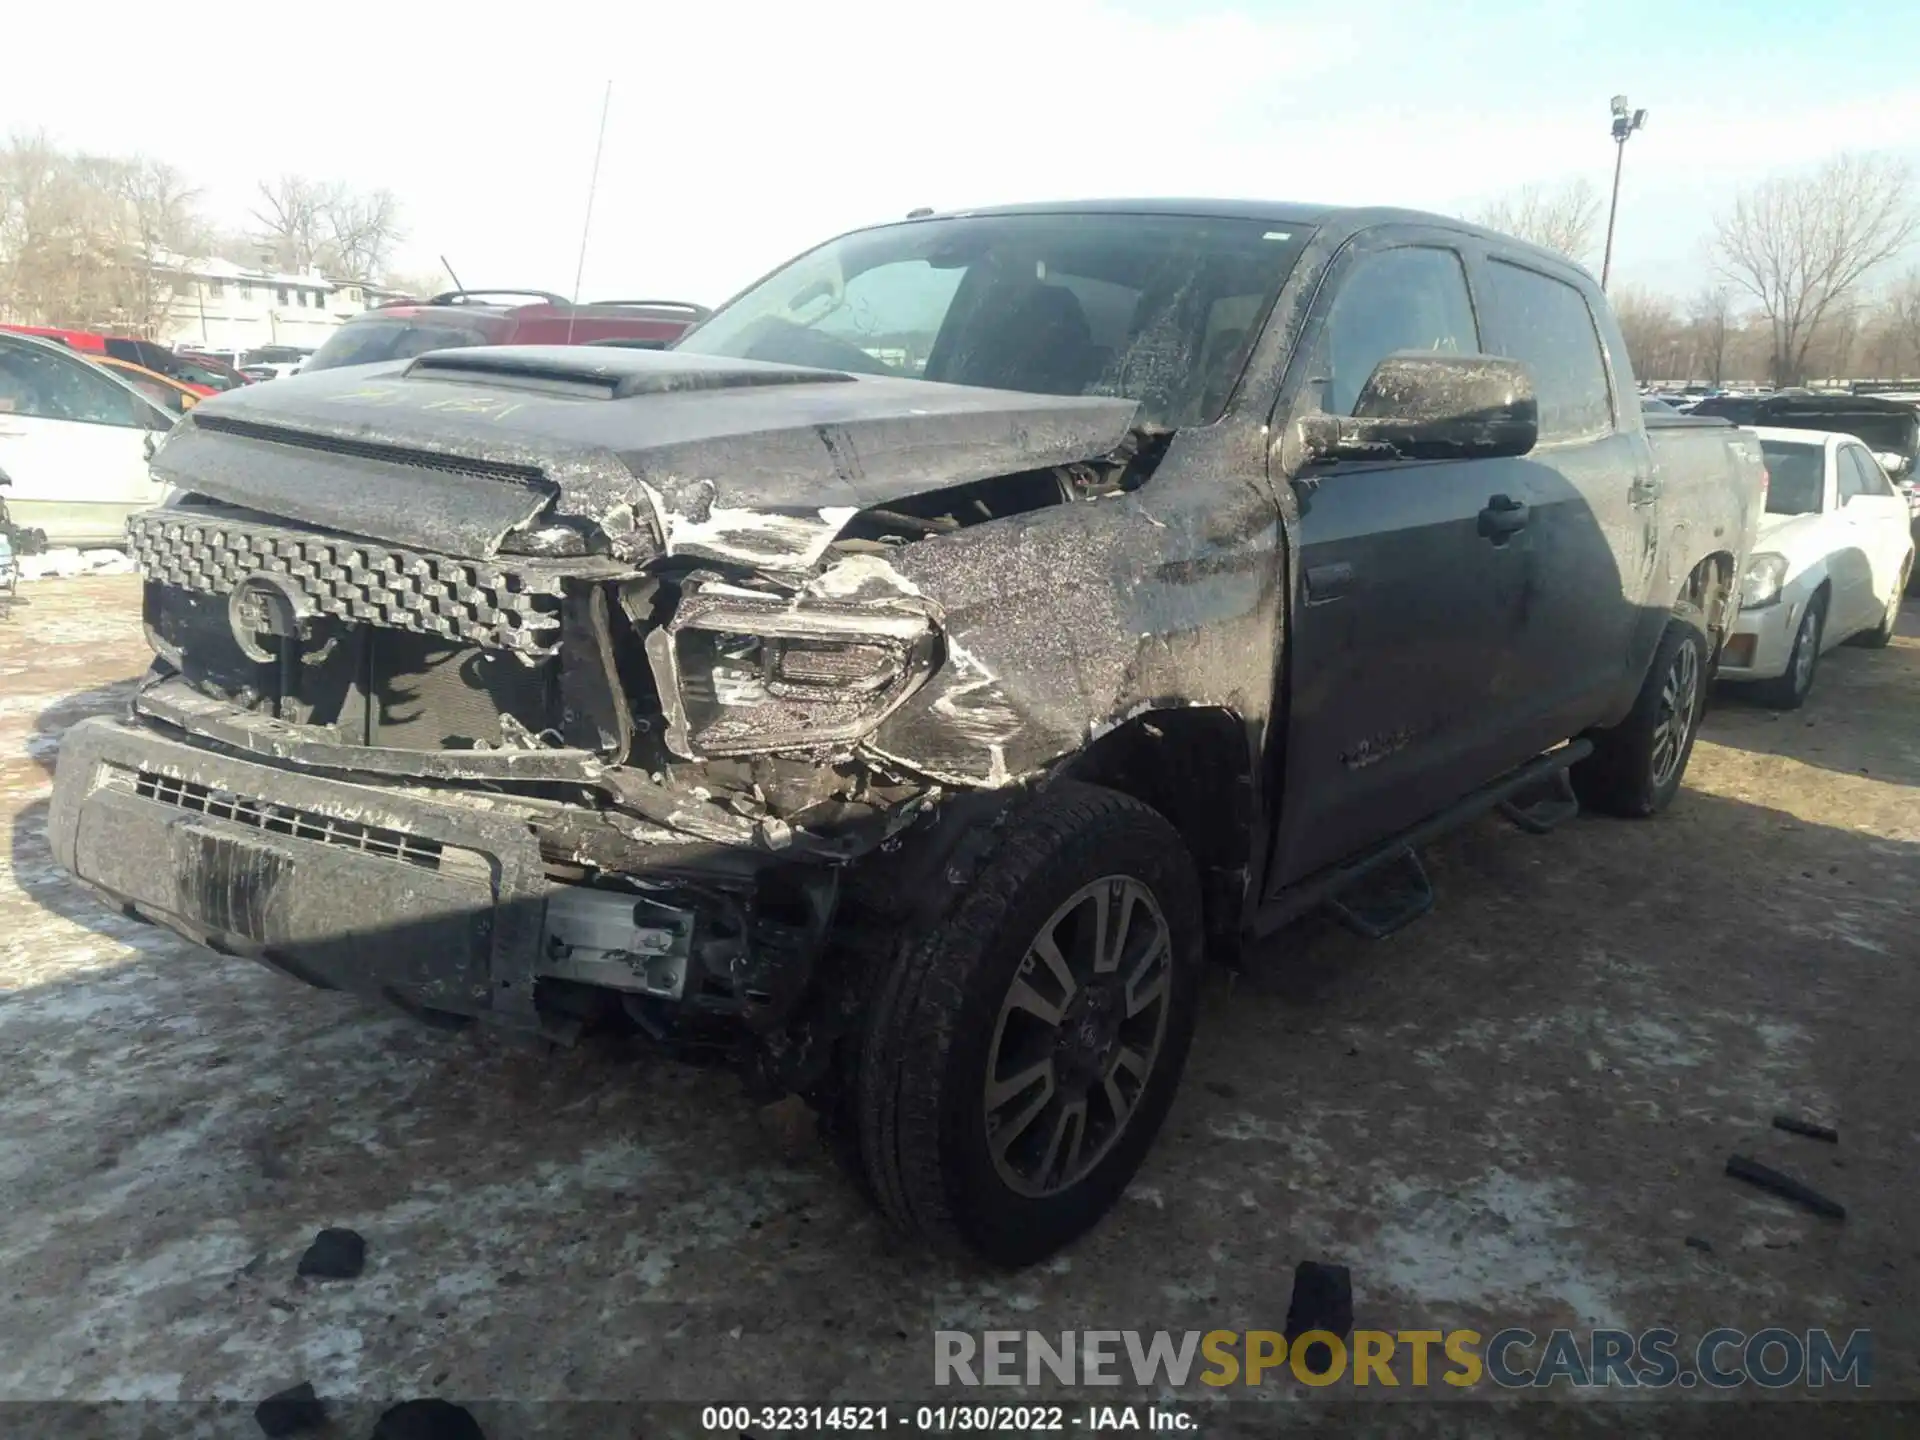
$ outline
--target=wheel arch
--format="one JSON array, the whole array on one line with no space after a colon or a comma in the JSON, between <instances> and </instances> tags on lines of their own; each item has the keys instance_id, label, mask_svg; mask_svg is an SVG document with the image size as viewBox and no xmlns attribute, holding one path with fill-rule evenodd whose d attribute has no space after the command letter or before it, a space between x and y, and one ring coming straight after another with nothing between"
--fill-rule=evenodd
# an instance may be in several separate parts
<instances>
[{"instance_id":1,"label":"wheel arch","mask_svg":"<svg viewBox=\"0 0 1920 1440\"><path fill-rule=\"evenodd\" d=\"M1704 556L1692 567L1677 597L1680 603L1692 606L1700 613L1708 638L1712 656L1717 657L1729 633L1737 608L1735 593L1735 558L1730 551L1720 550Z\"/></svg>"},{"instance_id":2,"label":"wheel arch","mask_svg":"<svg viewBox=\"0 0 1920 1440\"><path fill-rule=\"evenodd\" d=\"M1240 932L1260 818L1255 767L1245 719L1235 710L1215 705L1160 708L1134 716L1073 756L1057 774L1117 791L1153 808L1180 833L1201 877L1206 929L1211 944L1228 946Z\"/></svg>"}]
</instances>

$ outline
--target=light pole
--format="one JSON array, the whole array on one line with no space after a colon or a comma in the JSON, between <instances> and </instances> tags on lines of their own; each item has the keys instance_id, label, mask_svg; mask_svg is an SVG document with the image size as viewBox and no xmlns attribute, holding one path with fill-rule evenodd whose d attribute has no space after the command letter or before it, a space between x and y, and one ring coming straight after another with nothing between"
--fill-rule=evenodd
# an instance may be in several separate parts
<instances>
[{"instance_id":1,"label":"light pole","mask_svg":"<svg viewBox=\"0 0 1920 1440\"><path fill-rule=\"evenodd\" d=\"M1647 112L1644 108L1630 111L1626 95L1614 95L1611 100L1612 123L1611 132L1616 145L1616 163L1609 211L1601 280L1603 291L1608 283L1625 143L1634 132L1644 127Z\"/></svg>"}]
</instances>

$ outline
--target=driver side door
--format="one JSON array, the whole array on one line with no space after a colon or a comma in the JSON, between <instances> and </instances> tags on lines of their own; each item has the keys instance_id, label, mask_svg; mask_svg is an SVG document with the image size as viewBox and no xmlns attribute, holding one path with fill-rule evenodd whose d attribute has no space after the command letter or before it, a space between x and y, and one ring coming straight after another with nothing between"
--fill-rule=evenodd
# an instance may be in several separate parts
<instances>
[{"instance_id":1,"label":"driver side door","mask_svg":"<svg viewBox=\"0 0 1920 1440\"><path fill-rule=\"evenodd\" d=\"M1289 696L1282 796L1268 885L1270 893L1400 832L1511 767L1510 701L1497 691L1498 657L1514 644L1522 621L1528 565L1522 460L1342 460L1310 465L1287 479L1297 510L1297 558L1287 650ZM1275 415L1276 436L1303 413L1348 414L1377 362L1398 350L1484 351L1467 269L1450 233L1395 227L1362 233L1340 254L1317 295L1294 365L1306 365L1289 412Z\"/></svg>"}]
</instances>

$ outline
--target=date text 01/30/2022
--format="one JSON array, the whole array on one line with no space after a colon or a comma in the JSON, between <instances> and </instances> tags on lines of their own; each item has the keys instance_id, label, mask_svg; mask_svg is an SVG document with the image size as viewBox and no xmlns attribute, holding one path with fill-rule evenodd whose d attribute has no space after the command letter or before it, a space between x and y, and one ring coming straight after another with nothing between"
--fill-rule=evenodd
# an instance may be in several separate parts
<instances>
[{"instance_id":1,"label":"date text 01/30/2022","mask_svg":"<svg viewBox=\"0 0 1920 1440\"><path fill-rule=\"evenodd\" d=\"M1195 1418L1181 1410L1151 1405L1025 1406L964 1405L914 1406L871 1405L809 1406L707 1406L701 1412L702 1429L736 1434L746 1431L790 1433L899 1430L919 1433L1075 1431L1092 1434L1129 1431L1192 1432L1198 1428Z\"/></svg>"}]
</instances>

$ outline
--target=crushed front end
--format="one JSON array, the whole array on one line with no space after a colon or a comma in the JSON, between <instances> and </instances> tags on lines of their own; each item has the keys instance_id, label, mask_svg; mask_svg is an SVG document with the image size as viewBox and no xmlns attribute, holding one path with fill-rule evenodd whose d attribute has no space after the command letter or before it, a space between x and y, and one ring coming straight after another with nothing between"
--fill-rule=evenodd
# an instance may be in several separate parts
<instances>
[{"instance_id":1,"label":"crushed front end","mask_svg":"<svg viewBox=\"0 0 1920 1440\"><path fill-rule=\"evenodd\" d=\"M48 831L58 860L117 905L222 952L255 958L312 983L383 999L431 1022L486 1020L561 1039L611 1008L675 1042L738 1044L817 1068L820 1048L795 1040L805 1013L843 1004L818 985L852 868L940 831L956 788L1004 793L1015 717L947 632L941 605L892 564L903 545L963 527L948 513L982 468L1038 475L1025 432L994 421L1001 442L949 448L961 469L900 475L891 492L932 487L938 506L865 488L846 505L745 503L713 480L684 481L685 447L664 459L608 442L554 444L587 409L543 391L559 383L646 395L670 362L627 353L565 372L497 351L494 373L346 372L212 403L168 438L156 465L182 498L131 523L153 665L126 718L85 721L64 742ZM709 428L704 465L793 466L784 436L743 443L722 391L791 381L736 368L708 380L704 413L675 377L653 419L670 430L691 413ZM1128 447L1124 402L1079 401L1037 459L1079 464ZM880 734L939 735L978 763L961 775L875 743ZM820 455L870 432L866 416L850 412L833 431L793 421ZM897 429L897 397L861 401ZM961 427L981 424L978 398L953 406ZM1072 499L1074 478L1062 475L1045 503Z\"/></svg>"}]
</instances>

